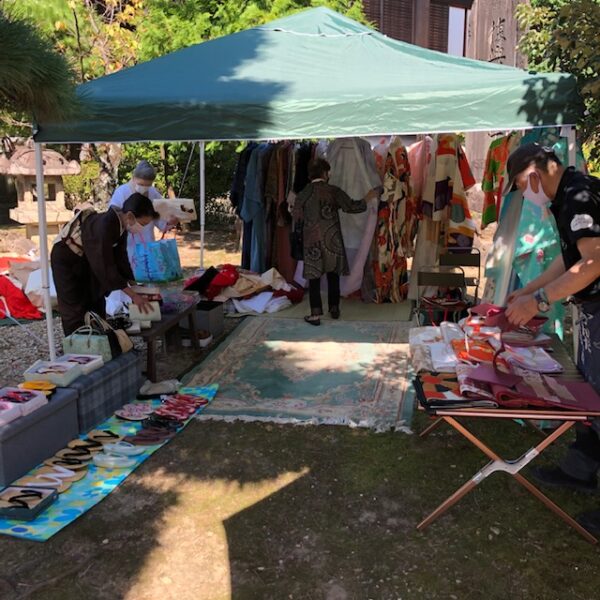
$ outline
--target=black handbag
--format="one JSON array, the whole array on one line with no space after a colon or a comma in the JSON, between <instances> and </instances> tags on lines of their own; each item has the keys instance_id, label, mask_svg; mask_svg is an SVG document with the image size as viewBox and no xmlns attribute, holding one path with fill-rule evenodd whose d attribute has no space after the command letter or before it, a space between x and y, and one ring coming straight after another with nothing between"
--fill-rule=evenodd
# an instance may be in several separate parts
<instances>
[{"instance_id":1,"label":"black handbag","mask_svg":"<svg viewBox=\"0 0 600 600\"><path fill-rule=\"evenodd\" d=\"M294 221L290 235L290 249L292 258L296 260L304 260L304 221Z\"/></svg>"}]
</instances>

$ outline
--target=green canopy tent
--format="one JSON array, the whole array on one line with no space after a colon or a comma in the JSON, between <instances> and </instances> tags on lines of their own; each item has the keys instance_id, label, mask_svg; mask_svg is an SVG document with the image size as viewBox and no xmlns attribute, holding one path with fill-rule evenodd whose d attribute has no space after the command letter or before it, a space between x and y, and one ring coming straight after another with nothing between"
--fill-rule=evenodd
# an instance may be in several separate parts
<instances>
[{"instance_id":1,"label":"green canopy tent","mask_svg":"<svg viewBox=\"0 0 600 600\"><path fill-rule=\"evenodd\" d=\"M451 56L391 39L372 29L326 8L315 8L260 26L190 47L78 86L83 111L78 117L63 123L38 122L34 138L38 149L41 143L110 142L197 140L292 139L466 131L505 130L576 123L580 107L573 76L563 74L533 74L516 68ZM201 233L204 225L204 185L201 173ZM44 202L40 202L40 231L44 231L45 219ZM47 270L47 251L41 248L43 270Z\"/></svg>"},{"instance_id":2,"label":"green canopy tent","mask_svg":"<svg viewBox=\"0 0 600 600\"><path fill-rule=\"evenodd\" d=\"M578 104L573 77L559 73L535 75L516 68L452 56L396 41L326 8L316 8L226 37L195 45L81 85L77 90L87 112L83 117L64 123L38 123L37 142L91 142L104 141L286 139L436 132L519 129L545 125L572 124L576 121Z\"/></svg>"}]
</instances>

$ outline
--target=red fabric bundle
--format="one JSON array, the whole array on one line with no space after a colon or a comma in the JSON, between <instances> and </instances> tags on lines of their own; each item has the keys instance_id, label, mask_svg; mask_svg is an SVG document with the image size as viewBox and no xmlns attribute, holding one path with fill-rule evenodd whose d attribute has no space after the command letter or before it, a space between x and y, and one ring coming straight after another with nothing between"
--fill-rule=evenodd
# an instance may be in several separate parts
<instances>
[{"instance_id":1,"label":"red fabric bundle","mask_svg":"<svg viewBox=\"0 0 600 600\"><path fill-rule=\"evenodd\" d=\"M5 302L11 317L18 319L28 319L32 320L41 319L42 315L26 296L23 291L18 288L5 276L0 276L0 297L4 299L4 302L0 301L0 318L7 318Z\"/></svg>"},{"instance_id":2,"label":"red fabric bundle","mask_svg":"<svg viewBox=\"0 0 600 600\"><path fill-rule=\"evenodd\" d=\"M212 300L215 297L220 294L222 289L233 285L237 282L239 275L237 268L233 265L229 264L225 264L219 269L219 273L213 278L205 293L208 299Z\"/></svg>"}]
</instances>

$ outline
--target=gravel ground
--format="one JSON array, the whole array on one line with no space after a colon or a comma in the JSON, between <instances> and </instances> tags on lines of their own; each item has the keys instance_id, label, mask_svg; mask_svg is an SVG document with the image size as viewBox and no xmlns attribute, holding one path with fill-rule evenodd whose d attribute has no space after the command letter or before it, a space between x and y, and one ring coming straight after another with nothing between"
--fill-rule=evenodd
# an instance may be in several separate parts
<instances>
[{"instance_id":1,"label":"gravel ground","mask_svg":"<svg viewBox=\"0 0 600 600\"><path fill-rule=\"evenodd\" d=\"M14 386L23 381L23 372L37 359L47 360L49 356L47 337L46 320L21 325L7 326L0 328L0 386ZM63 334L60 319L55 317L54 324L55 341L58 352L62 347Z\"/></svg>"},{"instance_id":2,"label":"gravel ground","mask_svg":"<svg viewBox=\"0 0 600 600\"><path fill-rule=\"evenodd\" d=\"M7 326L0 328L0 387L17 385L23 381L23 372L37 359L47 360L49 356L47 341L46 322L44 321L29 323L22 326ZM202 360L241 323L244 319L225 319L223 334L207 347L197 350L183 347L164 349L160 343L157 354L157 367L159 379L179 378ZM58 355L62 353L62 346L63 334L60 320L57 316L54 320L55 343ZM141 352L144 367L146 363L146 351L144 342L138 337L132 337L135 349Z\"/></svg>"}]
</instances>

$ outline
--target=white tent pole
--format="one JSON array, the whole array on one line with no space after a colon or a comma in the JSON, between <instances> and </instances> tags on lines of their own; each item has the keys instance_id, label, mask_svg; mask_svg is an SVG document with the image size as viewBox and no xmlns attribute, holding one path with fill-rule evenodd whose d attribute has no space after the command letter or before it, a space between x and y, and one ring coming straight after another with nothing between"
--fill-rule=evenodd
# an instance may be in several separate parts
<instances>
[{"instance_id":1,"label":"white tent pole","mask_svg":"<svg viewBox=\"0 0 600 600\"><path fill-rule=\"evenodd\" d=\"M53 315L49 282L49 264L47 240L47 227L45 197L44 190L43 153L42 144L35 142L36 186L38 210L38 228L42 285L42 289L46 316L47 332L50 360L56 360L56 355L53 321Z\"/></svg>"},{"instance_id":2,"label":"white tent pole","mask_svg":"<svg viewBox=\"0 0 600 600\"><path fill-rule=\"evenodd\" d=\"M205 228L205 141L199 141L199 171L200 193L200 264L201 268L204 268L204 250Z\"/></svg>"}]
</instances>

